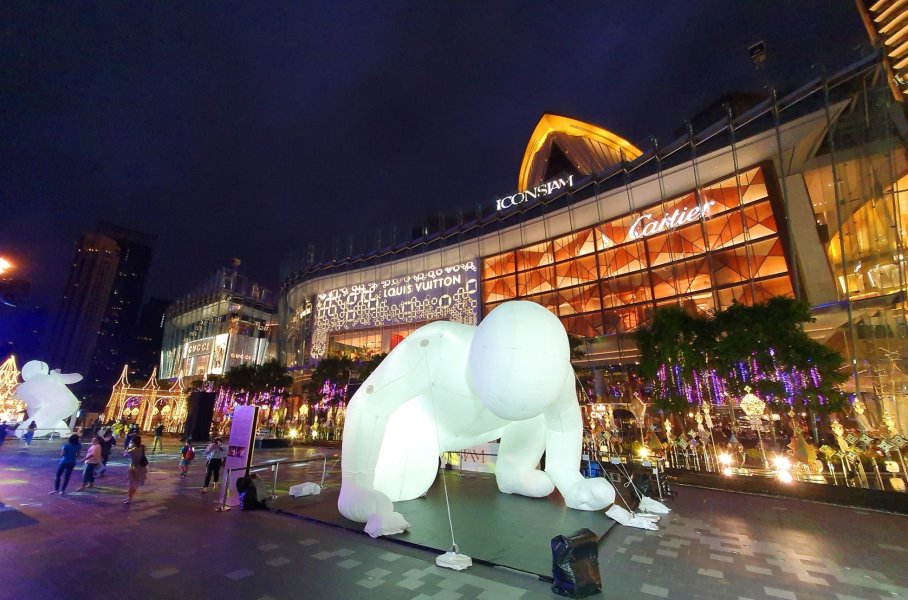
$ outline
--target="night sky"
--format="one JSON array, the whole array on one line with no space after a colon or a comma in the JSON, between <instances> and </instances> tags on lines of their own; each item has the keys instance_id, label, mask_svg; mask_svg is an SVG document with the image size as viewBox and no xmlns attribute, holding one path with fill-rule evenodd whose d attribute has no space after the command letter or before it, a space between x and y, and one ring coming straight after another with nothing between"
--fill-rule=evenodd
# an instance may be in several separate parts
<instances>
[{"instance_id":1,"label":"night sky","mask_svg":"<svg viewBox=\"0 0 908 600\"><path fill-rule=\"evenodd\" d=\"M30 302L56 309L69 268L74 241L100 219L158 234L148 294L171 299L185 294L233 257L242 258L245 275L276 286L279 261L299 246L355 236L357 246L374 243L377 227L407 229L427 216L466 210L513 190L525 146L540 116L548 111L596 123L644 147L652 134L667 142L686 120L728 91L760 91L763 79L750 64L746 46L764 38L769 48L768 76L782 89L791 89L819 73L821 64L834 71L859 59L870 47L853 0L732 2L687 0L682 2L442 2L69 3L69 7L29 1L0 3L0 255L11 255L33 287Z\"/></svg>"}]
</instances>

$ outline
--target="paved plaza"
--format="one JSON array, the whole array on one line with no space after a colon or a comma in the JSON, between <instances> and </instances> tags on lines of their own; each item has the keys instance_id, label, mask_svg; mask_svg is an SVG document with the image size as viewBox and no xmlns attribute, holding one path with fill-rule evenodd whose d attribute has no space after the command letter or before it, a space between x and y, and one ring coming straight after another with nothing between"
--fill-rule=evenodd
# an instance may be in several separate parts
<instances>
[{"instance_id":1,"label":"paved plaza","mask_svg":"<svg viewBox=\"0 0 908 600\"><path fill-rule=\"evenodd\" d=\"M269 512L217 511L214 495L200 493L203 459L196 460L187 479L178 478L176 444L166 453L152 456L148 481L131 506L123 506L126 463L115 454L111 469L96 490L59 496L50 495L59 443L38 441L26 452L12 439L0 449L0 598L94 598L113 594L136 598L247 598L251 600L305 598L481 599L552 598L548 583L518 572L478 565L461 574L434 566L435 553L391 541ZM875 600L908 597L908 517L799 501L680 487L671 514L656 533L618 527L599 545L604 598L662 598ZM280 457L299 460L319 449L298 448L257 454L256 459ZM321 477L321 465L305 472L307 480ZM75 471L69 490L77 489L82 472ZM330 472L329 485L337 485L338 464Z\"/></svg>"}]
</instances>

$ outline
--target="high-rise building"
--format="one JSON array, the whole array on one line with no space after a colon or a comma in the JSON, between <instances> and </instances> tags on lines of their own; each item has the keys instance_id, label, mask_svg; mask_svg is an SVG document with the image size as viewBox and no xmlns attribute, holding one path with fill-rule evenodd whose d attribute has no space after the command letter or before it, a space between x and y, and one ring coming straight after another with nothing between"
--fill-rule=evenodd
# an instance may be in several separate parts
<instances>
[{"instance_id":1,"label":"high-rise building","mask_svg":"<svg viewBox=\"0 0 908 600\"><path fill-rule=\"evenodd\" d=\"M151 298L142 308L137 327L134 332L128 363L128 375L134 380L147 380L159 362L162 344L165 313L172 301L167 299Z\"/></svg>"},{"instance_id":2,"label":"high-rise building","mask_svg":"<svg viewBox=\"0 0 908 600\"><path fill-rule=\"evenodd\" d=\"M111 387L118 379L124 364L133 362L136 332L152 256L152 250L155 239L153 235L102 222L98 228L98 232L115 241L119 249L119 259L106 307L97 334L97 341L92 360L91 369L86 378L85 392L89 397L97 396L102 404L109 396ZM141 372L150 374L152 365L135 365Z\"/></svg>"},{"instance_id":3,"label":"high-rise building","mask_svg":"<svg viewBox=\"0 0 908 600\"><path fill-rule=\"evenodd\" d=\"M61 369L65 372L87 373L94 355L98 334L108 303L116 274L120 251L115 240L96 233L86 233L77 243L71 271L64 289L64 293L54 324L47 338L47 361L52 367Z\"/></svg>"},{"instance_id":4,"label":"high-rise building","mask_svg":"<svg viewBox=\"0 0 908 600\"><path fill-rule=\"evenodd\" d=\"M84 235L77 244L72 268L55 322L47 339L47 359L51 367L82 374L85 380L77 389L79 395L91 401L96 400L103 405L125 362L129 361L151 259L155 237L149 234L101 222L96 231Z\"/></svg>"}]
</instances>

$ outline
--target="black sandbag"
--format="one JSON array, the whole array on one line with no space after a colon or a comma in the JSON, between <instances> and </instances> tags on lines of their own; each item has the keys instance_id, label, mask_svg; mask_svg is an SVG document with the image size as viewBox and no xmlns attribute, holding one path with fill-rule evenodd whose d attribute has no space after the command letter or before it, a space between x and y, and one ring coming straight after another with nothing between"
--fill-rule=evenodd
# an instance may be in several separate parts
<instances>
[{"instance_id":1,"label":"black sandbag","mask_svg":"<svg viewBox=\"0 0 908 600\"><path fill-rule=\"evenodd\" d=\"M636 511L639 507L640 502L643 496L650 496L651 482L651 478L649 474L644 472L635 472L631 478L631 482L633 489L632 497L629 505L632 510Z\"/></svg>"},{"instance_id":2,"label":"black sandbag","mask_svg":"<svg viewBox=\"0 0 908 600\"><path fill-rule=\"evenodd\" d=\"M553 580L552 591L557 594L574 598L583 598L601 593L602 589L598 558L598 538L591 530L583 528L567 536L559 535L552 539L551 543L553 558Z\"/></svg>"}]
</instances>

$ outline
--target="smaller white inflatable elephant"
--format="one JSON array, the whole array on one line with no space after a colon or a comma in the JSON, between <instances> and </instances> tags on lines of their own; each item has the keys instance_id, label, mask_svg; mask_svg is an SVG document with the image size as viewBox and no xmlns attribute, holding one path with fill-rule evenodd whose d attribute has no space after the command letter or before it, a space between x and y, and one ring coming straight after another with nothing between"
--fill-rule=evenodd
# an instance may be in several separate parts
<instances>
[{"instance_id":1,"label":"smaller white inflatable elephant","mask_svg":"<svg viewBox=\"0 0 908 600\"><path fill-rule=\"evenodd\" d=\"M66 385L82 381L82 376L76 373L62 374L59 369L50 370L48 364L41 361L30 361L22 367L21 374L23 382L16 387L15 395L26 404L29 422L34 421L37 426L36 435L40 436L55 432L62 436L70 434L70 429L63 420L71 415L78 409L79 402ZM22 437L26 432L26 427L19 427L16 431L17 437Z\"/></svg>"}]
</instances>

